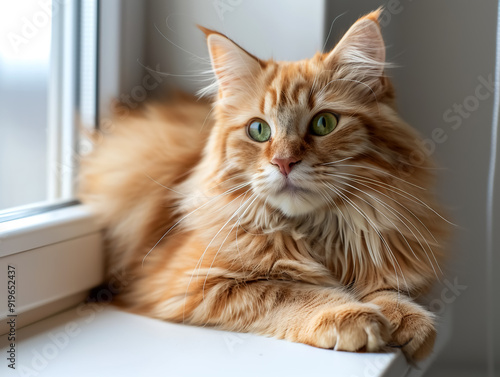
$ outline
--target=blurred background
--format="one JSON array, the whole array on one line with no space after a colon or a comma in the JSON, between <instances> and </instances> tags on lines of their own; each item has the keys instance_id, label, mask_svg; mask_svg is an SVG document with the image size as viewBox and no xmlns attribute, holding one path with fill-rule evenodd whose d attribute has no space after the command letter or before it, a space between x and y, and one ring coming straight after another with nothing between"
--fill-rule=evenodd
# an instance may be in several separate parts
<instances>
[{"instance_id":1,"label":"blurred background","mask_svg":"<svg viewBox=\"0 0 500 377\"><path fill-rule=\"evenodd\" d=\"M62 23L51 13L56 8L60 14L73 12L71 2L62 0L13 2L2 0L1 26L0 45L0 210L37 202L54 201L72 197L78 162L76 157L85 147L74 128L74 117L78 116L80 126L107 128L111 99L118 98L132 109L152 98L158 98L174 88L195 92L210 82L203 73L210 67L203 33L194 26L199 24L226 34L250 52L264 59L293 60L311 57L318 50L331 48L358 17L381 6L385 7L380 23L387 46L387 58L397 66L389 71L396 88L398 104L402 117L420 132L429 154L437 161L438 189L450 217L456 224L446 278L436 289L440 302L433 309L451 316L451 337L426 376L486 376L492 369L492 360L500 361L500 296L496 290L500 285L499 223L500 201L497 177L492 223L487 224L487 188L494 106L495 49L498 7L497 1L442 0L391 0L387 1L311 0L122 0L90 1L88 6L100 9L97 18L80 6L80 24ZM487 252L487 227L494 229L492 254ZM79 37L78 47L68 44L62 36L73 33ZM53 109L66 103L64 114ZM54 127L53 119L61 120L58 127ZM68 96L65 90L79 88ZM80 79L74 80L76 68ZM98 31L99 43L94 42Z\"/></svg>"}]
</instances>

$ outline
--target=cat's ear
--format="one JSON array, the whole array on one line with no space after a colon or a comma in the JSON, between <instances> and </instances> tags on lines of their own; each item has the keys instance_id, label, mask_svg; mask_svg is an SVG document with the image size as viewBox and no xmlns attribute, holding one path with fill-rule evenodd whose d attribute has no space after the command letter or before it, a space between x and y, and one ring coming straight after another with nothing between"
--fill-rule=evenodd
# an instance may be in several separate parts
<instances>
[{"instance_id":1,"label":"cat's ear","mask_svg":"<svg viewBox=\"0 0 500 377\"><path fill-rule=\"evenodd\" d=\"M329 69L333 69L345 67L350 76L357 76L356 79L370 86L380 81L379 78L383 75L386 64L385 59L386 51L378 20L382 11L380 7L377 11L372 12L356 21L346 33L331 52L325 55L324 60Z\"/></svg>"},{"instance_id":2,"label":"cat's ear","mask_svg":"<svg viewBox=\"0 0 500 377\"><path fill-rule=\"evenodd\" d=\"M217 32L198 26L205 34L207 38L207 43L210 55L212 66L216 76L220 91L223 96L230 95L237 91L248 90L249 86L253 78L255 78L260 71L264 63L256 57L246 51L230 39L223 35Z\"/></svg>"}]
</instances>

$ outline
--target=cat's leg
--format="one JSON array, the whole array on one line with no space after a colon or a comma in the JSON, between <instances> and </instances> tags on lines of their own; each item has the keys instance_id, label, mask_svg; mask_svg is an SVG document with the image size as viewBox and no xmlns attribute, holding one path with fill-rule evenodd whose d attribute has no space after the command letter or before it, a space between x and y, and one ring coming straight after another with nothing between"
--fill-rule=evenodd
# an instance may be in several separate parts
<instances>
[{"instance_id":1,"label":"cat's leg","mask_svg":"<svg viewBox=\"0 0 500 377\"><path fill-rule=\"evenodd\" d=\"M391 323L391 338L390 345L401 347L404 353L411 359L417 361L421 360L427 357L432 351L436 336L436 332L434 323L435 317L432 313L413 301L405 295L392 290L378 290L364 296L361 301L365 303L369 303L377 305L381 310L384 315Z\"/></svg>"},{"instance_id":2,"label":"cat's leg","mask_svg":"<svg viewBox=\"0 0 500 377\"><path fill-rule=\"evenodd\" d=\"M212 325L229 330L256 333L319 347L347 351L377 351L386 344L389 336L390 325L377 306L360 302L342 288L331 288L288 281L259 280L250 282L239 282L230 278L207 282L204 293L200 290L189 296L184 304L183 321L198 325Z\"/></svg>"}]
</instances>

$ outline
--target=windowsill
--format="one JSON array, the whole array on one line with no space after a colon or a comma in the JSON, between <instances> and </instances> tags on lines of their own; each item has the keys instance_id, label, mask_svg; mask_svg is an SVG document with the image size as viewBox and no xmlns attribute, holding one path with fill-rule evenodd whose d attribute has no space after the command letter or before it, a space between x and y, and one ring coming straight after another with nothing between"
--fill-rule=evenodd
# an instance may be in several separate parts
<instances>
[{"instance_id":1,"label":"windowsill","mask_svg":"<svg viewBox=\"0 0 500 377\"><path fill-rule=\"evenodd\" d=\"M85 205L75 205L6 222L0 223L0 258L33 249L94 233L100 230L93 220L93 215Z\"/></svg>"},{"instance_id":2,"label":"windowsill","mask_svg":"<svg viewBox=\"0 0 500 377\"><path fill-rule=\"evenodd\" d=\"M341 377L421 377L432 361L432 356L416 368L409 366L402 353L380 354L338 352L319 349L304 345L247 334L234 333L170 323L124 312L112 307L80 304L79 306L18 330L16 342L16 359L18 372L25 371L24 375L59 377L108 376L132 377L141 376L236 376L240 377L261 375L266 376L277 374L290 376L333 375ZM449 336L450 327L439 325L435 355L441 351ZM7 337L0 337L0 354L7 355ZM0 363L0 370L7 370L7 360L3 357ZM443 323L450 324L448 312L443 319Z\"/></svg>"},{"instance_id":3,"label":"windowsill","mask_svg":"<svg viewBox=\"0 0 500 377\"><path fill-rule=\"evenodd\" d=\"M76 205L6 222L0 223L0 285L6 289L8 280L8 266L15 268L15 313L17 317L16 323L18 328L29 324L72 306L79 302L88 290L100 284L104 276L104 261L101 231L94 221L91 213L85 206ZM3 302L0 302L0 336L8 331L7 320L8 309L6 296L1 295Z\"/></svg>"},{"instance_id":4,"label":"windowsill","mask_svg":"<svg viewBox=\"0 0 500 377\"><path fill-rule=\"evenodd\" d=\"M330 375L352 377L357 376L390 377L413 376L414 369L409 366L401 353L385 354L359 354L318 349L309 346L252 335L234 333L170 323L127 313L111 307L86 306L82 305L19 330L17 335L16 350L17 369L43 376L59 377L74 376L131 376L150 375L193 376L210 375L238 377L261 375L285 374L291 376ZM6 337L2 337L0 344L3 356L7 353ZM1 370L7 370L8 361L2 358Z\"/></svg>"}]
</instances>

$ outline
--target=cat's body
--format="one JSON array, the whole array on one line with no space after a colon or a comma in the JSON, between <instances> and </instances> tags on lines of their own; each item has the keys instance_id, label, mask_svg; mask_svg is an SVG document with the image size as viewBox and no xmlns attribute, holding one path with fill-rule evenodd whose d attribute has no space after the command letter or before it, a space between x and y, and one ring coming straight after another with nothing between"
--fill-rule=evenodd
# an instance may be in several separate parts
<instances>
[{"instance_id":1,"label":"cat's body","mask_svg":"<svg viewBox=\"0 0 500 377\"><path fill-rule=\"evenodd\" d=\"M426 158L415 163L410 156L426 156L415 132L396 115L393 90L383 71L385 54L376 19L378 12L360 19L331 53L298 62L260 61L217 32L206 31L213 64L219 80L219 95L213 111L208 104L180 98L173 106L147 106L142 114L123 120L83 163L82 200L91 204L107 229L111 245L109 257L110 271L125 271L129 277L120 296L120 302L133 311L166 320L262 334L327 348L376 351L388 344L403 345L407 355L418 360L431 351L435 335L433 315L411 300L429 289L439 274L445 223L435 211L432 193L425 189L431 184L430 164ZM314 117L327 111L339 121L328 134L311 133L310 123L319 118L318 127L325 127L326 118ZM260 137L269 130L268 139L256 141L251 132Z\"/></svg>"}]
</instances>

